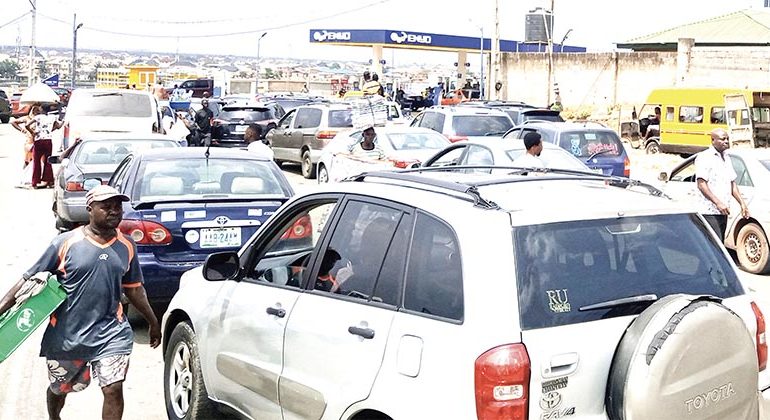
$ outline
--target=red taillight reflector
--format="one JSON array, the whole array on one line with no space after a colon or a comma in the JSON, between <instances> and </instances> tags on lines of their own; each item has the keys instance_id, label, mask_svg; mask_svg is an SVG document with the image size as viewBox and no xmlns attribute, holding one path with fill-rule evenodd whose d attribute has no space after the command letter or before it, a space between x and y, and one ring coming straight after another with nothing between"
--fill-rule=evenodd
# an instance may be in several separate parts
<instances>
[{"instance_id":1,"label":"red taillight reflector","mask_svg":"<svg viewBox=\"0 0 770 420\"><path fill-rule=\"evenodd\" d=\"M134 220L123 220L119 226L121 232L131 237L137 244L148 245L166 245L172 243L172 235L164 226L158 223L150 221Z\"/></svg>"},{"instance_id":2,"label":"red taillight reflector","mask_svg":"<svg viewBox=\"0 0 770 420\"><path fill-rule=\"evenodd\" d=\"M393 163L394 167L404 169L409 168L413 165L415 164L419 164L419 162L415 160L405 160L391 159L389 160Z\"/></svg>"},{"instance_id":3,"label":"red taillight reflector","mask_svg":"<svg viewBox=\"0 0 770 420\"><path fill-rule=\"evenodd\" d=\"M758 362L758 367L760 371L764 370L767 366L768 352L768 348L766 338L766 322L763 314L756 303L752 301L751 306L755 316L757 325L756 338L756 342Z\"/></svg>"},{"instance_id":4,"label":"red taillight reflector","mask_svg":"<svg viewBox=\"0 0 770 420\"><path fill-rule=\"evenodd\" d=\"M450 140L448 141L453 142L464 141L468 140L468 137L466 136L450 135L446 137Z\"/></svg>"},{"instance_id":5,"label":"red taillight reflector","mask_svg":"<svg viewBox=\"0 0 770 420\"><path fill-rule=\"evenodd\" d=\"M331 139L335 137L337 133L336 131L320 131L316 133L316 138L320 140L327 140Z\"/></svg>"},{"instance_id":6,"label":"red taillight reflector","mask_svg":"<svg viewBox=\"0 0 770 420\"><path fill-rule=\"evenodd\" d=\"M631 164L630 160L627 155L624 160L624 175L625 177L629 177L630 176Z\"/></svg>"},{"instance_id":7,"label":"red taillight reflector","mask_svg":"<svg viewBox=\"0 0 770 420\"><path fill-rule=\"evenodd\" d=\"M312 225L310 217L306 215L299 218L290 228L285 231L281 237L281 239L296 239L308 237L312 235Z\"/></svg>"},{"instance_id":8,"label":"red taillight reflector","mask_svg":"<svg viewBox=\"0 0 770 420\"><path fill-rule=\"evenodd\" d=\"M84 187L82 182L75 182L71 181L66 183L65 190L68 191L72 192L85 191Z\"/></svg>"},{"instance_id":9,"label":"red taillight reflector","mask_svg":"<svg viewBox=\"0 0 770 420\"><path fill-rule=\"evenodd\" d=\"M477 419L482 420L500 420L504 419L519 420L528 420L528 392L530 376L530 362L526 348L523 344L509 344L493 348L479 356L475 363L475 390Z\"/></svg>"}]
</instances>

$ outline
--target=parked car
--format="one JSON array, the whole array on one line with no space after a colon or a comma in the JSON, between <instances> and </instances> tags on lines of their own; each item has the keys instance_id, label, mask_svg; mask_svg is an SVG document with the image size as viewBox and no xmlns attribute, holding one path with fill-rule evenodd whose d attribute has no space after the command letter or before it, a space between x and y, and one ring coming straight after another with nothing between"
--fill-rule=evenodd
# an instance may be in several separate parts
<instances>
[{"instance_id":1,"label":"parked car","mask_svg":"<svg viewBox=\"0 0 770 420\"><path fill-rule=\"evenodd\" d=\"M190 80L186 80L179 85L179 89L193 92L192 93L192 98L202 98L204 95L204 93L208 93L210 97L214 95L214 79L192 79Z\"/></svg>"},{"instance_id":2,"label":"parked car","mask_svg":"<svg viewBox=\"0 0 770 420\"><path fill-rule=\"evenodd\" d=\"M168 418L217 418L217 406L224 405L250 419L547 419L554 418L615 419L758 418L760 391L769 387L764 315L744 289L731 261L701 217L652 191L611 187L600 176L553 174L531 177L502 174L425 173L381 172L307 192L289 201L238 251L212 254L202 268L187 272L163 319L164 389ZM312 245L288 248L282 242L300 219L313 219Z\"/></svg>"},{"instance_id":3,"label":"parked car","mask_svg":"<svg viewBox=\"0 0 770 420\"><path fill-rule=\"evenodd\" d=\"M279 104L272 102L258 102L256 103L237 103L224 106L214 121L212 140L213 138L219 146L242 147L248 146L244 139L244 135L249 125L256 124L262 127L263 138L267 132L276 128L279 120L285 113Z\"/></svg>"},{"instance_id":4,"label":"parked car","mask_svg":"<svg viewBox=\"0 0 770 420\"><path fill-rule=\"evenodd\" d=\"M10 102L5 91L0 90L0 123L8 123L12 115L11 110Z\"/></svg>"},{"instance_id":5,"label":"parked car","mask_svg":"<svg viewBox=\"0 0 770 420\"><path fill-rule=\"evenodd\" d=\"M273 149L276 161L279 165L284 162L301 162L302 175L310 180L316 176L316 165L326 144L341 130L353 127L352 110L349 105L329 103L315 103L301 106L287 113L279 122L277 128L268 132L266 136L268 143Z\"/></svg>"},{"instance_id":6,"label":"parked car","mask_svg":"<svg viewBox=\"0 0 770 420\"><path fill-rule=\"evenodd\" d=\"M131 199L123 206L124 214L119 229L137 243L137 253L144 277L148 298L153 305L163 307L177 291L181 274L190 269L201 265L208 255L217 251L239 249L282 204L294 194L286 178L273 161L242 150L215 148L208 150L197 148L182 148L150 151L128 155L116 170L109 183ZM309 221L303 219L286 239L301 241L309 235Z\"/></svg>"},{"instance_id":7,"label":"parked car","mask_svg":"<svg viewBox=\"0 0 770 420\"><path fill-rule=\"evenodd\" d=\"M629 177L631 168L629 156L616 132L611 129L599 127L592 123L584 123L532 122L514 128L505 134L503 138L523 138L529 132L538 132L542 137L543 141L555 144L572 153L575 157L584 161L589 168L602 171L606 175Z\"/></svg>"},{"instance_id":8,"label":"parked car","mask_svg":"<svg viewBox=\"0 0 770 420\"><path fill-rule=\"evenodd\" d=\"M424 161L422 167L441 167L483 165L511 166L516 159L526 153L526 148L522 139L508 139L502 142L498 140L476 141L466 141L454 143ZM584 162L576 158L564 149L550 143L544 142L542 151L539 157L545 167L549 168L591 172L596 172L586 166ZM490 171L488 170L472 169L468 172Z\"/></svg>"},{"instance_id":9,"label":"parked car","mask_svg":"<svg viewBox=\"0 0 770 420\"><path fill-rule=\"evenodd\" d=\"M515 125L521 125L528 121L540 121L565 122L561 116L559 111L541 108L521 102L513 101L471 101L458 104L461 106L467 106L488 108L501 110L508 114Z\"/></svg>"},{"instance_id":10,"label":"parked car","mask_svg":"<svg viewBox=\"0 0 770 420\"><path fill-rule=\"evenodd\" d=\"M18 92L11 95L10 104L12 116L16 118L28 115L30 110L30 105L28 104L21 105L20 100L22 93Z\"/></svg>"},{"instance_id":11,"label":"parked car","mask_svg":"<svg viewBox=\"0 0 770 420\"><path fill-rule=\"evenodd\" d=\"M324 147L320 160L317 166L317 178L319 183L335 182L347 177L361 172L381 169L406 168L418 165L432 155L450 144L446 138L432 130L426 129L401 126L375 127L376 137L375 143L381 154L370 156L359 156L351 153L352 148L363 140L363 130L359 129L343 131L337 134L331 142Z\"/></svg>"},{"instance_id":12,"label":"parked car","mask_svg":"<svg viewBox=\"0 0 770 420\"><path fill-rule=\"evenodd\" d=\"M443 134L452 142L464 140L477 140L492 137L500 137L513 127L511 119L504 113L497 110L472 107L435 106L426 109L414 118L410 125L414 127L420 127L432 129Z\"/></svg>"},{"instance_id":13,"label":"parked car","mask_svg":"<svg viewBox=\"0 0 770 420\"><path fill-rule=\"evenodd\" d=\"M260 99L265 100L269 100L277 102L286 112L288 112L300 106L318 102L328 102L326 98L312 96L304 94L284 93L267 93L260 97Z\"/></svg>"},{"instance_id":14,"label":"parked car","mask_svg":"<svg viewBox=\"0 0 770 420\"><path fill-rule=\"evenodd\" d=\"M90 133L138 133L142 135L148 135L154 133L162 133L163 129L159 107L156 99L149 92L133 90L117 89L81 89L73 90L64 118L62 147L65 151L73 141Z\"/></svg>"},{"instance_id":15,"label":"parked car","mask_svg":"<svg viewBox=\"0 0 770 420\"><path fill-rule=\"evenodd\" d=\"M762 274L770 271L770 250L767 233L770 229L770 192L767 187L770 186L770 149L739 149L730 149L727 155L737 176L736 183L749 208L751 217L747 220L742 217L739 204L731 199L729 216L724 241L726 247L735 250L741 267L745 271L756 274ZM664 183L662 187L668 196L690 204L698 211L703 198L696 184L695 159L696 155L692 155L669 172L662 172L659 177Z\"/></svg>"},{"instance_id":16,"label":"parked car","mask_svg":"<svg viewBox=\"0 0 770 420\"><path fill-rule=\"evenodd\" d=\"M61 164L55 176L53 200L53 211L55 215L57 229L61 231L70 230L79 225L87 223L89 219L85 199L86 192L94 186L107 183L120 162L130 153L142 150L161 148L172 148L180 145L176 141L161 135L142 135L132 136L123 134L115 135L93 135L80 139L62 155L49 158L50 163Z\"/></svg>"}]
</instances>

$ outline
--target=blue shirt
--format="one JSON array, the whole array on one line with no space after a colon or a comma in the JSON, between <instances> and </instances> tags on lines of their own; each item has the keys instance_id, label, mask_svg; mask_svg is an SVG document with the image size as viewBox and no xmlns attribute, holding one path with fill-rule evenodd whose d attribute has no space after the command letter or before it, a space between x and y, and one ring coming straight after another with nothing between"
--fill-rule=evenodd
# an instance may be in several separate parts
<instances>
[{"instance_id":1,"label":"blue shirt","mask_svg":"<svg viewBox=\"0 0 770 420\"><path fill-rule=\"evenodd\" d=\"M84 226L56 237L36 263L25 273L25 277L30 277L38 272L45 271L54 272L67 295L66 299L53 314L43 337L40 355L49 359L60 360L84 359L90 361L113 355L130 353L133 345L133 333L120 303L122 287L139 287L144 283L136 253L136 246L132 240L118 231L117 236L107 243L100 244L85 234Z\"/></svg>"}]
</instances>

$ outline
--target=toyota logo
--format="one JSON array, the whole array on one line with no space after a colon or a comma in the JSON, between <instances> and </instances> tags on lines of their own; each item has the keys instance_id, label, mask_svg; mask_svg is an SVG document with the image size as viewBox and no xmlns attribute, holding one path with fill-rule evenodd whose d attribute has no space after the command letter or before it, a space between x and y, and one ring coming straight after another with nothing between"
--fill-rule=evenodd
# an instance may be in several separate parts
<instances>
[{"instance_id":1,"label":"toyota logo","mask_svg":"<svg viewBox=\"0 0 770 420\"><path fill-rule=\"evenodd\" d=\"M562 401L562 397L558 392L552 391L553 392L548 392L544 394L540 402L540 405L543 410L552 410L558 407Z\"/></svg>"},{"instance_id":2,"label":"toyota logo","mask_svg":"<svg viewBox=\"0 0 770 420\"><path fill-rule=\"evenodd\" d=\"M226 216L219 216L215 218L215 221L218 225L223 226L229 222L231 220Z\"/></svg>"}]
</instances>

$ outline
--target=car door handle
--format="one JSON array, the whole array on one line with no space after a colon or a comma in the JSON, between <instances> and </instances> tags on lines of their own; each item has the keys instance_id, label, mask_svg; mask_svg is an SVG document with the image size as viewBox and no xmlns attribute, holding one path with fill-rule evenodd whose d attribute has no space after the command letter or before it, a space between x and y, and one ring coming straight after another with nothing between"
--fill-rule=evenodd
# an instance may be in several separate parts
<instances>
[{"instance_id":1,"label":"car door handle","mask_svg":"<svg viewBox=\"0 0 770 420\"><path fill-rule=\"evenodd\" d=\"M285 309L269 307L266 310L267 314L277 316L278 318L282 318L285 317L286 313Z\"/></svg>"},{"instance_id":2,"label":"car door handle","mask_svg":"<svg viewBox=\"0 0 770 420\"><path fill-rule=\"evenodd\" d=\"M365 339L373 339L375 335L375 331L369 328L365 328L353 326L350 326L347 331L351 334L360 336L364 338Z\"/></svg>"}]
</instances>

